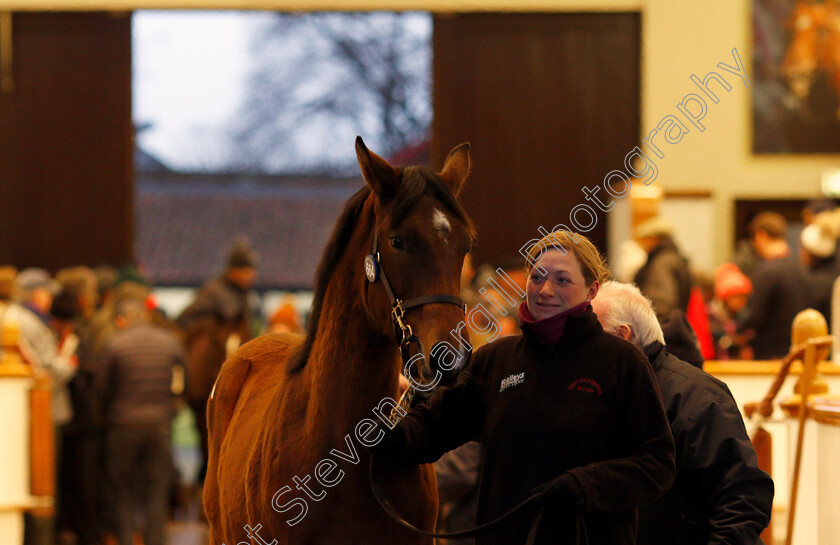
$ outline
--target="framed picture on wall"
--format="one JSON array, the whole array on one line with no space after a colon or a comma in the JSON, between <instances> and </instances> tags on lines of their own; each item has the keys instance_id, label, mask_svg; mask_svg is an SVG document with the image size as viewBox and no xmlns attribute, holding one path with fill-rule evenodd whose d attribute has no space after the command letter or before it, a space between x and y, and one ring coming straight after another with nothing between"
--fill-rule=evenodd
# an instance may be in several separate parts
<instances>
[{"instance_id":1,"label":"framed picture on wall","mask_svg":"<svg viewBox=\"0 0 840 545\"><path fill-rule=\"evenodd\" d=\"M840 6L831 0L753 0L753 152L759 154L788 153L840 153Z\"/></svg>"}]
</instances>

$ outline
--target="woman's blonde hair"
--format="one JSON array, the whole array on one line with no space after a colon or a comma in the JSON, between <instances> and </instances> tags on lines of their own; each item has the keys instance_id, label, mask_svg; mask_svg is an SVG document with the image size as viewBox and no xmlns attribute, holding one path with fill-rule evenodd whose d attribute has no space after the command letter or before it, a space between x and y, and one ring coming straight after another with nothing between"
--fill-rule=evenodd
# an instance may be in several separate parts
<instances>
[{"instance_id":1,"label":"woman's blonde hair","mask_svg":"<svg viewBox=\"0 0 840 545\"><path fill-rule=\"evenodd\" d=\"M584 236L564 230L557 230L545 236L529 248L528 252L527 267L528 272L538 262L542 254L552 248L566 255L570 249L579 261L586 285L590 285L594 282L604 283L609 277L609 272L604 259L591 241Z\"/></svg>"}]
</instances>

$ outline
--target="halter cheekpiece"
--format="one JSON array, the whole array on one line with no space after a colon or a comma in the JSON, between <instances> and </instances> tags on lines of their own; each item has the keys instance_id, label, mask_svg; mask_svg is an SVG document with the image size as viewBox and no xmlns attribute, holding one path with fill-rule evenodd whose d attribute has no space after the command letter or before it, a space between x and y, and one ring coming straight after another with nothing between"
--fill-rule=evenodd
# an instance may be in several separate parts
<instances>
[{"instance_id":1,"label":"halter cheekpiece","mask_svg":"<svg viewBox=\"0 0 840 545\"><path fill-rule=\"evenodd\" d=\"M378 227L375 226L371 254L365 256L364 263L365 276L370 284L381 280L392 306L391 316L394 327L395 339L399 347L402 361L405 365L411 357L409 352L411 343L416 343L422 349L419 338L414 335L411 326L405 322L405 312L412 308L434 303L442 303L455 305L467 312L467 306L459 297L445 294L424 295L404 301L395 295L384 269L381 264L378 248ZM409 407L414 395L415 389L413 385L409 385L408 389L404 392L399 401L398 405L406 411ZM396 406L391 414L391 421L396 425L398 413ZM429 371L428 364L425 364L426 370Z\"/></svg>"}]
</instances>

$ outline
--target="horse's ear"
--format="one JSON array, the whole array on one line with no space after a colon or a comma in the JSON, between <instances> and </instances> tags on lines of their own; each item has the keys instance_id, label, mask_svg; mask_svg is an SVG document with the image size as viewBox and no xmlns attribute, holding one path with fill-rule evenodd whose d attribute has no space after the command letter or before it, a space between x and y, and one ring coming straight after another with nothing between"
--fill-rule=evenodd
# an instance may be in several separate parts
<instances>
[{"instance_id":1,"label":"horse's ear","mask_svg":"<svg viewBox=\"0 0 840 545\"><path fill-rule=\"evenodd\" d=\"M361 137L357 136L355 144L356 152L359 165L365 180L371 188L376 196L382 199L388 199L396 192L398 177L397 171L384 159L372 152L368 150Z\"/></svg>"},{"instance_id":2,"label":"horse's ear","mask_svg":"<svg viewBox=\"0 0 840 545\"><path fill-rule=\"evenodd\" d=\"M453 194L457 196L461 188L469 173L470 167L470 159L469 155L470 143L463 143L456 147L448 154L442 170L440 174L449 187Z\"/></svg>"}]
</instances>

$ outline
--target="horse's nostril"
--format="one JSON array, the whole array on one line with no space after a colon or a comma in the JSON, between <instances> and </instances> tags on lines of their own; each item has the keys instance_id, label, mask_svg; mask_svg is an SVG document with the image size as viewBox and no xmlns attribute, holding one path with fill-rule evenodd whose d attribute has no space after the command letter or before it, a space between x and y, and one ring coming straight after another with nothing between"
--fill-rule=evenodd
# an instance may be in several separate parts
<instances>
[{"instance_id":1,"label":"horse's nostril","mask_svg":"<svg viewBox=\"0 0 840 545\"><path fill-rule=\"evenodd\" d=\"M471 352L462 346L456 348L446 341L442 341L435 344L432 348L430 354L430 368L434 371L449 372L458 371L463 367L468 359Z\"/></svg>"}]
</instances>

